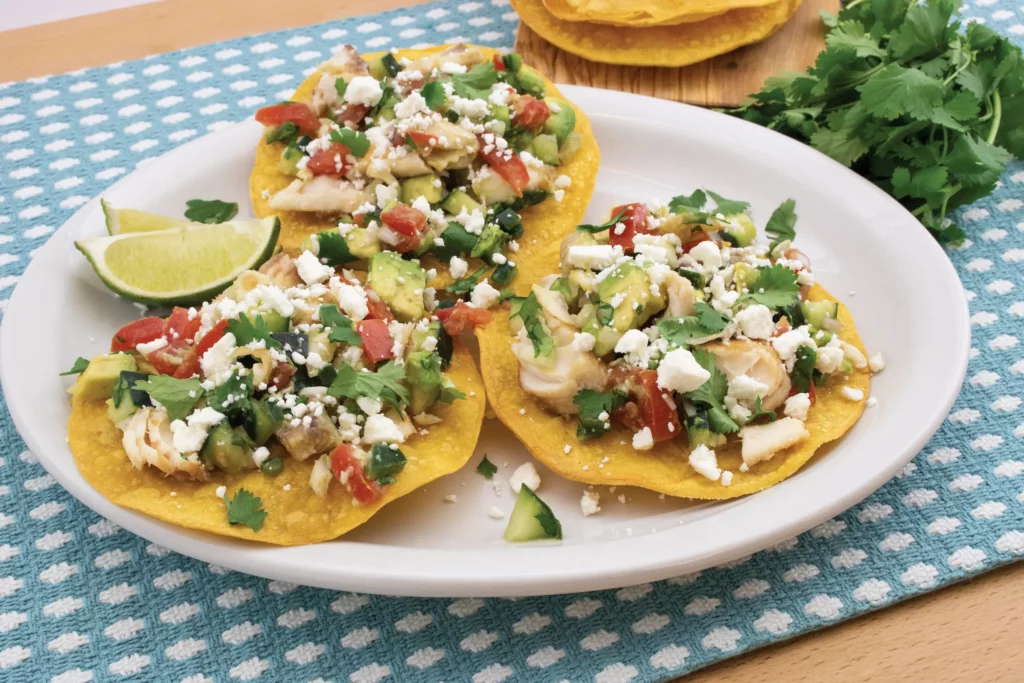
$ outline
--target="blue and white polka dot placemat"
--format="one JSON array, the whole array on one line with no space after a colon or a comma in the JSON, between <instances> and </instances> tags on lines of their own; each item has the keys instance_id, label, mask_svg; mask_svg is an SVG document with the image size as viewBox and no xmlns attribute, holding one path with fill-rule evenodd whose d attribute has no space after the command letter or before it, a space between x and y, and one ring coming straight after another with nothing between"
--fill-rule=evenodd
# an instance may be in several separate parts
<instances>
[{"instance_id":1,"label":"blue and white polka dot placemat","mask_svg":"<svg viewBox=\"0 0 1024 683\"><path fill-rule=\"evenodd\" d=\"M17 436L4 407L0 406L0 680L68 683L125 679L173 681L279 680L384 681L589 681L617 683L666 679L729 656L872 610L1024 556L1024 347L1019 343L1024 324L1024 165L1016 163L995 195L960 213L973 243L951 253L971 301L974 344L966 386L940 432L902 473L867 501L799 537L726 566L664 582L590 594L526 599L408 599L335 593L253 578L182 557L127 533L78 504L49 477ZM286 97L309 69L342 42L368 49L461 40L511 46L517 19L505 1L449 2L236 40L131 62L0 86L0 306L9 295L35 250L77 207L141 163L195 136L249 116L256 107ZM1016 37L1024 34L1020 7L1008 1L982 0L965 12Z\"/></svg>"}]
</instances>

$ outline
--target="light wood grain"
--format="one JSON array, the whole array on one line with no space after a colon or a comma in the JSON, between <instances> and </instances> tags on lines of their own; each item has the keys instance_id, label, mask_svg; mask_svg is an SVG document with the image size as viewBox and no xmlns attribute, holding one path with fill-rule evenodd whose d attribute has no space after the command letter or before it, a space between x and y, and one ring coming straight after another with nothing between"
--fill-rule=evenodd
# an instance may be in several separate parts
<instances>
[{"instance_id":1,"label":"light wood grain","mask_svg":"<svg viewBox=\"0 0 1024 683\"><path fill-rule=\"evenodd\" d=\"M802 71L811 64L824 46L824 34L818 10L838 11L839 0L804 0L798 11L784 27L764 41L691 66L678 68L635 67L595 63L567 52L549 43L524 24L520 25L515 46L526 62L537 67L555 82L614 89L704 106L734 106L740 104L748 94L758 91L767 77L782 71Z\"/></svg>"},{"instance_id":2,"label":"light wood grain","mask_svg":"<svg viewBox=\"0 0 1024 683\"><path fill-rule=\"evenodd\" d=\"M687 677L684 683L1010 683L1024 680L1024 647L1020 647L1024 624L1024 564L1016 564L963 584L789 642L741 656ZM268 0L165 0L156 3L0 34L0 81L14 80L164 52L228 38L412 5L411 0L307 0L288 3L284 12L280 2ZM626 78L620 84L627 90L630 79Z\"/></svg>"}]
</instances>

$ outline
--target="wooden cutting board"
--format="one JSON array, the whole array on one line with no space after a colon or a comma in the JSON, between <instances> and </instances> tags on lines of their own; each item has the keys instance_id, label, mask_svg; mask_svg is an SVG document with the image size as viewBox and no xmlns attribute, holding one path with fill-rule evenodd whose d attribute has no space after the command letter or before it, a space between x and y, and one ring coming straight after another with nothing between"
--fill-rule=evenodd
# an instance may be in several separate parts
<instances>
[{"instance_id":1,"label":"wooden cutting board","mask_svg":"<svg viewBox=\"0 0 1024 683\"><path fill-rule=\"evenodd\" d=\"M818 11L838 12L840 0L804 0L799 10L781 30L763 41L694 65L679 68L633 67L595 63L576 56L550 44L520 22L515 47L525 61L559 84L576 84L624 91L705 106L737 106L750 93L759 91L766 78L782 71L802 71L812 64L824 46L824 30Z\"/></svg>"}]
</instances>

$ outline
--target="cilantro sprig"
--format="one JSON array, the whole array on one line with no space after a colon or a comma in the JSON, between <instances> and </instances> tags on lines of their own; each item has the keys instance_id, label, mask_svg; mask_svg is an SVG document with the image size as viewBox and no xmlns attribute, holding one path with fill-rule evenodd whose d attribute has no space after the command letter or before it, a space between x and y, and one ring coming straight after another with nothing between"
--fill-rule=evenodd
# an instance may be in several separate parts
<instances>
[{"instance_id":1,"label":"cilantro sprig","mask_svg":"<svg viewBox=\"0 0 1024 683\"><path fill-rule=\"evenodd\" d=\"M724 407L723 403L728 390L728 383L726 375L717 367L714 355L705 350L697 348L692 351L693 355L698 364L711 374L709 379L697 389L683 394L686 398L705 407L707 411L708 424L711 431L720 434L733 433L739 431L739 427L728 414Z\"/></svg>"},{"instance_id":2,"label":"cilantro sprig","mask_svg":"<svg viewBox=\"0 0 1024 683\"><path fill-rule=\"evenodd\" d=\"M233 498L223 497L227 510L228 522L233 525L239 524L247 526L255 532L259 531L263 526L267 513L262 507L262 499L243 488L238 490Z\"/></svg>"},{"instance_id":3,"label":"cilantro sprig","mask_svg":"<svg viewBox=\"0 0 1024 683\"><path fill-rule=\"evenodd\" d=\"M777 245L786 240L792 241L796 237L795 226L797 218L795 211L795 200L787 199L774 210L769 219L765 229L766 234L772 238L769 249L774 249Z\"/></svg>"},{"instance_id":4,"label":"cilantro sprig","mask_svg":"<svg viewBox=\"0 0 1024 683\"><path fill-rule=\"evenodd\" d=\"M324 304L319 307L319 319L324 326L331 329L328 335L329 341L343 343L355 346L362 346L362 339L355 330L352 320L340 312L336 304Z\"/></svg>"},{"instance_id":5,"label":"cilantro sprig","mask_svg":"<svg viewBox=\"0 0 1024 683\"><path fill-rule=\"evenodd\" d=\"M406 376L404 366L398 365L389 360L374 372L366 371L358 371L344 363L338 369L338 373L328 390L331 396L355 399L361 397L380 398L399 410L409 402L409 390L402 384Z\"/></svg>"},{"instance_id":6,"label":"cilantro sprig","mask_svg":"<svg viewBox=\"0 0 1024 683\"><path fill-rule=\"evenodd\" d=\"M513 297L510 301L510 319L521 318L529 338L533 344L535 356L550 356L554 351L554 339L543 323L543 313L536 294L532 292L525 297Z\"/></svg>"},{"instance_id":7,"label":"cilantro sprig","mask_svg":"<svg viewBox=\"0 0 1024 683\"><path fill-rule=\"evenodd\" d=\"M233 202L226 202L219 200L213 200L193 199L186 202L187 208L184 215L190 221L207 224L219 224L230 220L238 214L238 204Z\"/></svg>"},{"instance_id":8,"label":"cilantro sprig","mask_svg":"<svg viewBox=\"0 0 1024 683\"><path fill-rule=\"evenodd\" d=\"M577 436L580 440L584 440L598 437L604 434L610 427L610 416L614 410L624 404L626 400L625 396L618 392L601 393L593 390L584 389L577 392L573 399L573 404L579 408L579 420L577 430ZM604 420L600 417L605 414Z\"/></svg>"},{"instance_id":9,"label":"cilantro sprig","mask_svg":"<svg viewBox=\"0 0 1024 683\"><path fill-rule=\"evenodd\" d=\"M256 314L251 321L244 311L237 319L230 319L227 325L227 331L233 334L238 346L244 346L255 341L263 340L268 348L281 348L280 342L272 337L266 321L261 314Z\"/></svg>"},{"instance_id":10,"label":"cilantro sprig","mask_svg":"<svg viewBox=\"0 0 1024 683\"><path fill-rule=\"evenodd\" d=\"M483 267L471 274L455 281L450 285L446 287L446 291L458 295L470 294L486 271L486 267Z\"/></svg>"},{"instance_id":11,"label":"cilantro sprig","mask_svg":"<svg viewBox=\"0 0 1024 683\"><path fill-rule=\"evenodd\" d=\"M617 224L622 218L626 212L626 208L623 208L608 220L604 223L595 225L587 224L581 224L576 227L577 231L592 233L597 233L611 228Z\"/></svg>"},{"instance_id":12,"label":"cilantro sprig","mask_svg":"<svg viewBox=\"0 0 1024 683\"><path fill-rule=\"evenodd\" d=\"M330 134L330 139L334 142L345 145L349 150L352 155L358 158L365 156L369 149L370 145L368 138L364 133L345 127L332 130Z\"/></svg>"},{"instance_id":13,"label":"cilantro sprig","mask_svg":"<svg viewBox=\"0 0 1024 683\"><path fill-rule=\"evenodd\" d=\"M726 318L709 305L703 302L695 302L695 315L678 318L668 318L661 321L657 324L660 335L671 344L681 347L687 347L695 340L704 340L724 330L728 322Z\"/></svg>"},{"instance_id":14,"label":"cilantro sprig","mask_svg":"<svg viewBox=\"0 0 1024 683\"><path fill-rule=\"evenodd\" d=\"M486 453L477 466L476 471L487 479L492 479L498 470L496 466L488 460Z\"/></svg>"},{"instance_id":15,"label":"cilantro sprig","mask_svg":"<svg viewBox=\"0 0 1024 683\"><path fill-rule=\"evenodd\" d=\"M147 380L136 380L132 388L136 390L146 392L150 398L165 407L171 420L181 420L188 416L205 393L197 378L179 379L163 375L150 375Z\"/></svg>"},{"instance_id":16,"label":"cilantro sprig","mask_svg":"<svg viewBox=\"0 0 1024 683\"><path fill-rule=\"evenodd\" d=\"M849 167L895 197L943 243L958 243L966 237L961 227L949 221L951 211L991 194L1011 158L1024 156L1024 61L1019 47L979 22L962 27L957 0L875 0L854 0L836 15L822 14L827 27L826 48L806 72L773 77L742 106L729 112L802 141Z\"/></svg>"},{"instance_id":17,"label":"cilantro sprig","mask_svg":"<svg viewBox=\"0 0 1024 683\"><path fill-rule=\"evenodd\" d=\"M420 89L420 93L429 108L434 111L438 111L446 103L446 95L443 87L440 81L435 80L428 82Z\"/></svg>"},{"instance_id":18,"label":"cilantro sprig","mask_svg":"<svg viewBox=\"0 0 1024 683\"><path fill-rule=\"evenodd\" d=\"M60 373L60 376L66 376L80 374L86 370L90 363L89 359L78 357L73 364L71 368L67 371Z\"/></svg>"},{"instance_id":19,"label":"cilantro sprig","mask_svg":"<svg viewBox=\"0 0 1024 683\"><path fill-rule=\"evenodd\" d=\"M799 287L796 273L783 265L771 265L773 266L759 268L759 275L750 287L750 291L740 297L739 302L752 301L774 309L785 307L796 303L799 299Z\"/></svg>"}]
</instances>

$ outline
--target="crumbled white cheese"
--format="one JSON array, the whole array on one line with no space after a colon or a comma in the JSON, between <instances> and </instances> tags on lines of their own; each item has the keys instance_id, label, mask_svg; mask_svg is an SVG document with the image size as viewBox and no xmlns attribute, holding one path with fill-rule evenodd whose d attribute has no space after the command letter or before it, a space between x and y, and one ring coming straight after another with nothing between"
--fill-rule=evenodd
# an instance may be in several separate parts
<instances>
[{"instance_id":1,"label":"crumbled white cheese","mask_svg":"<svg viewBox=\"0 0 1024 683\"><path fill-rule=\"evenodd\" d=\"M378 399L366 397L356 397L356 403L362 412L369 416L379 414L382 408L382 402Z\"/></svg>"},{"instance_id":2,"label":"crumbled white cheese","mask_svg":"<svg viewBox=\"0 0 1024 683\"><path fill-rule=\"evenodd\" d=\"M788 397L785 402L784 415L790 417L803 421L806 420L811 403L809 393L799 393Z\"/></svg>"},{"instance_id":3,"label":"crumbled white cheese","mask_svg":"<svg viewBox=\"0 0 1024 683\"><path fill-rule=\"evenodd\" d=\"M541 479L533 463L527 462L520 466L515 470L510 478L509 483L512 489L518 493L520 489L524 484L534 492L538 490L541 484Z\"/></svg>"},{"instance_id":4,"label":"crumbled white cheese","mask_svg":"<svg viewBox=\"0 0 1024 683\"><path fill-rule=\"evenodd\" d=\"M378 208L382 209L398 199L398 186L381 183L377 185L375 192Z\"/></svg>"},{"instance_id":5,"label":"crumbled white cheese","mask_svg":"<svg viewBox=\"0 0 1024 683\"><path fill-rule=\"evenodd\" d=\"M412 117L421 112L426 113L430 111L425 100L418 91L413 90L407 97L396 104L394 109L397 117L401 119L407 119Z\"/></svg>"},{"instance_id":6,"label":"crumbled white cheese","mask_svg":"<svg viewBox=\"0 0 1024 683\"><path fill-rule=\"evenodd\" d=\"M556 188L560 189L564 189L570 187L572 183L571 177L563 174L556 177L553 184Z\"/></svg>"},{"instance_id":7,"label":"crumbled white cheese","mask_svg":"<svg viewBox=\"0 0 1024 683\"><path fill-rule=\"evenodd\" d=\"M173 445L175 450L182 454L188 454L198 452L202 447L206 439L209 429L223 420L224 415L212 408L206 407L193 412L187 418L187 422L182 420L176 420L171 423L170 427L173 437Z\"/></svg>"},{"instance_id":8,"label":"crumbled white cheese","mask_svg":"<svg viewBox=\"0 0 1024 683\"><path fill-rule=\"evenodd\" d=\"M752 403L759 397L763 398L768 393L768 386L761 382L745 374L741 374L728 381L728 394L738 401L746 401Z\"/></svg>"},{"instance_id":9,"label":"crumbled white cheese","mask_svg":"<svg viewBox=\"0 0 1024 683\"><path fill-rule=\"evenodd\" d=\"M484 309L488 309L497 304L500 298L500 291L491 286L485 278L473 288L471 295L471 302L473 306Z\"/></svg>"},{"instance_id":10,"label":"crumbled white cheese","mask_svg":"<svg viewBox=\"0 0 1024 683\"><path fill-rule=\"evenodd\" d=\"M645 427L633 435L632 442L633 449L641 451L653 449L654 442L652 433L650 427Z\"/></svg>"},{"instance_id":11,"label":"crumbled white cheese","mask_svg":"<svg viewBox=\"0 0 1024 683\"><path fill-rule=\"evenodd\" d=\"M504 518L505 514L502 510L496 507L492 506L488 513L491 518L499 520Z\"/></svg>"},{"instance_id":12,"label":"crumbled white cheese","mask_svg":"<svg viewBox=\"0 0 1024 683\"><path fill-rule=\"evenodd\" d=\"M722 471L720 482L722 486L731 486L733 478L733 473L730 471Z\"/></svg>"},{"instance_id":13,"label":"crumbled white cheese","mask_svg":"<svg viewBox=\"0 0 1024 683\"><path fill-rule=\"evenodd\" d=\"M705 383L710 377L710 373L699 364L689 350L683 349L675 349L665 354L657 370L658 378L657 382L659 387L680 393L684 393L695 390Z\"/></svg>"},{"instance_id":14,"label":"crumbled white cheese","mask_svg":"<svg viewBox=\"0 0 1024 683\"><path fill-rule=\"evenodd\" d=\"M756 304L747 307L737 313L734 318L742 334L751 339L769 339L775 331L775 325L771 309L761 304Z\"/></svg>"},{"instance_id":15,"label":"crumbled white cheese","mask_svg":"<svg viewBox=\"0 0 1024 683\"><path fill-rule=\"evenodd\" d=\"M869 368L872 373L880 373L885 367L885 362L882 354L880 352L871 356L868 363Z\"/></svg>"},{"instance_id":16,"label":"crumbled white cheese","mask_svg":"<svg viewBox=\"0 0 1024 683\"><path fill-rule=\"evenodd\" d=\"M200 360L202 371L207 381L211 382L214 386L218 386L228 380L233 373L234 365L232 354L236 347L236 340L233 334L229 332L220 339L206 351Z\"/></svg>"},{"instance_id":17,"label":"crumbled white cheese","mask_svg":"<svg viewBox=\"0 0 1024 683\"><path fill-rule=\"evenodd\" d=\"M825 346L817 349L815 365L815 369L824 374L829 374L836 371L840 366L844 359L844 353L842 348L831 346Z\"/></svg>"},{"instance_id":18,"label":"crumbled white cheese","mask_svg":"<svg viewBox=\"0 0 1024 683\"><path fill-rule=\"evenodd\" d=\"M387 442L388 443L404 443L405 439L404 433L394 421L382 414L368 416L364 426L362 439L365 443L372 444Z\"/></svg>"},{"instance_id":19,"label":"crumbled white cheese","mask_svg":"<svg viewBox=\"0 0 1024 683\"><path fill-rule=\"evenodd\" d=\"M215 493L217 497L224 499L226 495L226 485L219 485L216 490Z\"/></svg>"},{"instance_id":20,"label":"crumbled white cheese","mask_svg":"<svg viewBox=\"0 0 1024 683\"><path fill-rule=\"evenodd\" d=\"M376 79L369 76L356 76L349 81L344 96L345 101L352 104L359 104L374 107L380 100L383 93L380 83Z\"/></svg>"},{"instance_id":21,"label":"crumbled white cheese","mask_svg":"<svg viewBox=\"0 0 1024 683\"><path fill-rule=\"evenodd\" d=\"M136 350L143 355L147 355L168 345L168 340L164 337L159 337L149 342L140 343L136 346Z\"/></svg>"},{"instance_id":22,"label":"crumbled white cheese","mask_svg":"<svg viewBox=\"0 0 1024 683\"><path fill-rule=\"evenodd\" d=\"M630 362L634 362L646 350L650 340L646 334L640 330L635 329L631 329L626 331L616 344L613 350L617 353L630 356Z\"/></svg>"},{"instance_id":23,"label":"crumbled white cheese","mask_svg":"<svg viewBox=\"0 0 1024 683\"><path fill-rule=\"evenodd\" d=\"M876 398L872 396L867 399L866 405L870 408L876 406L878 402Z\"/></svg>"},{"instance_id":24,"label":"crumbled white cheese","mask_svg":"<svg viewBox=\"0 0 1024 683\"><path fill-rule=\"evenodd\" d=\"M698 244L689 251L689 255L707 269L719 269L722 265L722 256L720 247L715 242L708 240Z\"/></svg>"},{"instance_id":25,"label":"crumbled white cheese","mask_svg":"<svg viewBox=\"0 0 1024 683\"><path fill-rule=\"evenodd\" d=\"M254 451L252 456L254 464L258 467L261 467L266 460L269 459L270 453L269 449L263 446L261 446Z\"/></svg>"},{"instance_id":26,"label":"crumbled white cheese","mask_svg":"<svg viewBox=\"0 0 1024 683\"><path fill-rule=\"evenodd\" d=\"M596 343L596 338L591 334L587 332L578 332L573 335L572 348L576 351L581 353L589 351L593 349Z\"/></svg>"},{"instance_id":27,"label":"crumbled white cheese","mask_svg":"<svg viewBox=\"0 0 1024 683\"><path fill-rule=\"evenodd\" d=\"M458 256L452 256L449 263L449 268L452 278L459 279L465 276L468 270L468 262Z\"/></svg>"},{"instance_id":28,"label":"crumbled white cheese","mask_svg":"<svg viewBox=\"0 0 1024 683\"><path fill-rule=\"evenodd\" d=\"M444 501L450 503L456 503L457 501L457 496L454 494L448 494L444 496Z\"/></svg>"},{"instance_id":29,"label":"crumbled white cheese","mask_svg":"<svg viewBox=\"0 0 1024 683\"><path fill-rule=\"evenodd\" d=\"M785 363L787 371L792 371L796 358L797 349L801 346L810 346L814 349L815 345L809 334L809 327L805 325L791 330L771 339L771 344L778 354L781 360Z\"/></svg>"},{"instance_id":30,"label":"crumbled white cheese","mask_svg":"<svg viewBox=\"0 0 1024 683\"><path fill-rule=\"evenodd\" d=\"M717 481L720 477L722 473L718 466L717 457L715 451L708 448L705 444L700 444L689 453L688 460L689 463L697 473L713 481Z\"/></svg>"},{"instance_id":31,"label":"crumbled white cheese","mask_svg":"<svg viewBox=\"0 0 1024 683\"><path fill-rule=\"evenodd\" d=\"M595 514L601 510L599 503L600 499L599 492L587 490L583 492L580 502L581 511L584 516L590 516Z\"/></svg>"},{"instance_id":32,"label":"crumbled white cheese","mask_svg":"<svg viewBox=\"0 0 1024 683\"><path fill-rule=\"evenodd\" d=\"M850 361L854 368L861 370L869 367L868 360L859 349L851 344L840 340L839 345L843 350L845 358Z\"/></svg>"},{"instance_id":33,"label":"crumbled white cheese","mask_svg":"<svg viewBox=\"0 0 1024 683\"><path fill-rule=\"evenodd\" d=\"M342 310L346 315L355 321L363 320L369 312L364 289L359 284L351 285L344 282L339 278L331 278L329 283L331 292L334 296Z\"/></svg>"},{"instance_id":34,"label":"crumbled white cheese","mask_svg":"<svg viewBox=\"0 0 1024 683\"><path fill-rule=\"evenodd\" d=\"M569 265L580 268L595 270L607 268L615 264L616 260L623 255L620 247L617 251L612 245L574 245L569 247L568 254Z\"/></svg>"},{"instance_id":35,"label":"crumbled white cheese","mask_svg":"<svg viewBox=\"0 0 1024 683\"><path fill-rule=\"evenodd\" d=\"M295 260L295 264L299 275L307 285L317 284L325 281L334 274L334 269L320 262L319 258L310 251L303 251Z\"/></svg>"},{"instance_id":36,"label":"crumbled white cheese","mask_svg":"<svg viewBox=\"0 0 1024 683\"><path fill-rule=\"evenodd\" d=\"M848 400L853 401L858 401L862 400L864 396L863 391L852 387L844 386L841 391L842 396Z\"/></svg>"}]
</instances>

